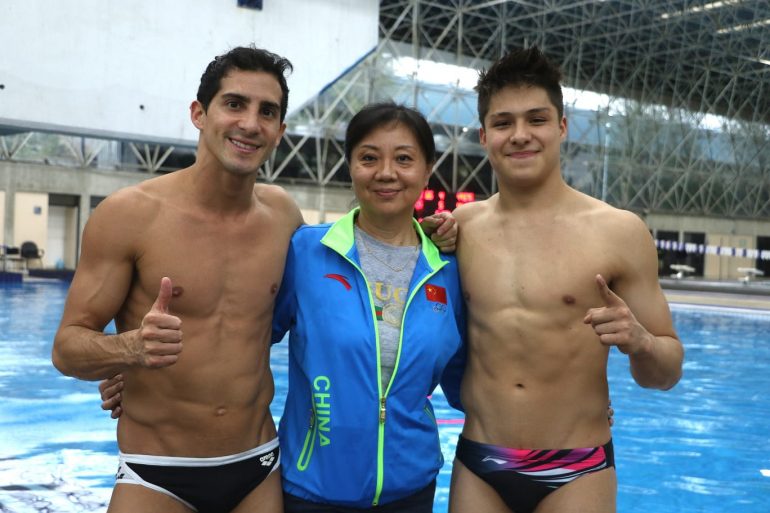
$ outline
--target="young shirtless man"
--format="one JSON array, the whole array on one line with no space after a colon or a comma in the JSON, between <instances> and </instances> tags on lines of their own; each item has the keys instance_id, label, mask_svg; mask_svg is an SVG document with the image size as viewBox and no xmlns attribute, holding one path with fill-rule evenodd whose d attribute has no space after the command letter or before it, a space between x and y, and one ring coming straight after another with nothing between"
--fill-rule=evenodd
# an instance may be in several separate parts
<instances>
[{"instance_id":1,"label":"young shirtless man","mask_svg":"<svg viewBox=\"0 0 770 513\"><path fill-rule=\"evenodd\" d=\"M531 513L605 513L615 511L616 483L611 436L607 418L608 391L606 364L612 345L628 356L633 377L640 386L665 390L675 386L681 375L683 349L673 327L670 312L657 280L657 255L646 225L635 214L618 209L568 187L560 173L560 146L567 132L558 70L536 48L510 53L481 74L477 85L481 143L487 150L500 190L486 201L465 205L454 212L463 232L458 243L458 258L468 310L469 361L461 394L467 417L453 468L450 504L451 513Z\"/></svg>"},{"instance_id":2,"label":"young shirtless man","mask_svg":"<svg viewBox=\"0 0 770 513\"><path fill-rule=\"evenodd\" d=\"M303 220L295 203L280 187L255 184L256 174L282 137L288 100L285 72L292 67L286 59L260 49L239 47L211 61L202 77L197 98L190 106L191 120L200 132L196 162L190 167L116 192L101 203L90 218L84 234L82 256L70 290L53 351L53 362L62 373L91 381L123 374L122 413L118 426L120 464L109 512L282 512L278 441L269 405L274 393L269 357L273 304L281 279L290 236ZM104 335L101 330L114 317L118 335Z\"/></svg>"}]
</instances>

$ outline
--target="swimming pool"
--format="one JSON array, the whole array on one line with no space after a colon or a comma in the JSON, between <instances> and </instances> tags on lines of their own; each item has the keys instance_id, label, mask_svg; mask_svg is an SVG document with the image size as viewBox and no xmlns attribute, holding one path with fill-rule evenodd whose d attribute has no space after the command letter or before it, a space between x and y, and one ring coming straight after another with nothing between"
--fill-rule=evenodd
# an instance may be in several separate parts
<instances>
[{"instance_id":1,"label":"swimming pool","mask_svg":"<svg viewBox=\"0 0 770 513\"><path fill-rule=\"evenodd\" d=\"M628 372L627 359L614 350L610 358L609 373L616 423L613 430L619 483L618 512L651 511L658 513L693 513L698 512L767 513L770 496L770 312L672 305L675 323L687 350L684 377L676 389L665 393L643 390L634 384ZM50 364L50 345L63 307L67 286L56 281L0 285L0 513L105 511L116 466L115 424L101 408L95 384L62 377ZM440 475L435 513L446 511L450 467L455 441L461 429L460 415L448 407L439 393L433 397L441 429L441 440L447 462ZM287 353L285 343L274 348L273 361L277 395L273 413L279 415L281 399L285 394Z\"/></svg>"}]
</instances>

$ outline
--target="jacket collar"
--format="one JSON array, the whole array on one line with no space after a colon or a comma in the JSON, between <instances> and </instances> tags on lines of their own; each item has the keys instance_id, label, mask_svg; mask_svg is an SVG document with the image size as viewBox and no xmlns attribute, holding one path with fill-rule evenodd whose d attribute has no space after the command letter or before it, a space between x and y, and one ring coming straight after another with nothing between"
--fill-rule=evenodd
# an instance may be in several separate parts
<instances>
[{"instance_id":1,"label":"jacket collar","mask_svg":"<svg viewBox=\"0 0 770 513\"><path fill-rule=\"evenodd\" d=\"M360 208L356 207L332 225L321 240L322 244L347 257L352 258L355 252L354 224ZM421 241L421 252L428 264L432 270L436 270L444 266L446 261L442 260L440 252L429 238L425 234L417 221L413 219L413 225L417 234Z\"/></svg>"}]
</instances>

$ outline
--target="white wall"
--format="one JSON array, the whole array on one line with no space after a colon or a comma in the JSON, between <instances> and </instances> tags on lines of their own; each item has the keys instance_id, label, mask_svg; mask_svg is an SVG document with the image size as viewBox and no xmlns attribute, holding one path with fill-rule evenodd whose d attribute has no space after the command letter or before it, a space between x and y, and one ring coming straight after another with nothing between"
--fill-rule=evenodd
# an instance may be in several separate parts
<instances>
[{"instance_id":1,"label":"white wall","mask_svg":"<svg viewBox=\"0 0 770 513\"><path fill-rule=\"evenodd\" d=\"M753 268L755 265L755 259L720 255L706 254L704 261L704 277L708 279L727 280L736 280L744 275L738 271L738 268ZM706 244L713 246L733 247L740 249L756 249L756 241L755 237L740 235L709 233L706 238Z\"/></svg>"},{"instance_id":2,"label":"white wall","mask_svg":"<svg viewBox=\"0 0 770 513\"><path fill-rule=\"evenodd\" d=\"M0 5L0 47L4 50L0 65L0 125L13 126L172 143L197 141L197 132L189 121L188 108L196 93L201 74L211 59L235 46L253 43L290 59L296 70L289 78L290 112L301 106L377 45L378 0L265 0L261 11L237 7L237 0L70 0L65 2L46 0L1 0Z\"/></svg>"},{"instance_id":3,"label":"white wall","mask_svg":"<svg viewBox=\"0 0 770 513\"><path fill-rule=\"evenodd\" d=\"M696 232L721 234L757 236L770 236L770 222L762 219L729 219L664 214L649 214L643 218L650 228L656 230L664 230L684 232Z\"/></svg>"},{"instance_id":4,"label":"white wall","mask_svg":"<svg viewBox=\"0 0 770 513\"><path fill-rule=\"evenodd\" d=\"M739 249L755 249L757 236L770 236L770 221L759 219L722 219L681 215L652 214L645 217L645 221L651 229L672 231L681 233L688 232L705 233L705 245L711 246L732 247ZM704 258L704 278L718 280L734 280L739 278L743 275L737 271L739 267L754 267L755 259L722 255L706 254Z\"/></svg>"},{"instance_id":5,"label":"white wall","mask_svg":"<svg viewBox=\"0 0 770 513\"><path fill-rule=\"evenodd\" d=\"M48 195L43 193L16 192L14 199L14 243L9 245L20 247L23 242L28 241L35 242L39 248L46 250L48 222Z\"/></svg>"},{"instance_id":6,"label":"white wall","mask_svg":"<svg viewBox=\"0 0 770 513\"><path fill-rule=\"evenodd\" d=\"M4 230L5 222L5 191L0 190L0 245L5 245L5 228Z\"/></svg>"},{"instance_id":7,"label":"white wall","mask_svg":"<svg viewBox=\"0 0 770 513\"><path fill-rule=\"evenodd\" d=\"M44 265L49 268L55 268L60 261L65 268L74 269L76 264L77 241L78 237L77 207L49 206L47 242L45 246Z\"/></svg>"}]
</instances>

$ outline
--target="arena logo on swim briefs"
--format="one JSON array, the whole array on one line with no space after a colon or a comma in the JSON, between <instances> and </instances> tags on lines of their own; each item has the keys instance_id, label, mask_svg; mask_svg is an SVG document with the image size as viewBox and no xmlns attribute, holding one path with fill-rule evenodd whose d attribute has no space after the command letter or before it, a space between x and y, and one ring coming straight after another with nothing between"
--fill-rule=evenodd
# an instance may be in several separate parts
<instances>
[{"instance_id":1,"label":"arena logo on swim briefs","mask_svg":"<svg viewBox=\"0 0 770 513\"><path fill-rule=\"evenodd\" d=\"M275 455L273 451L271 451L271 452L260 457L259 460L261 462L262 466L271 466L273 463L275 459Z\"/></svg>"}]
</instances>

